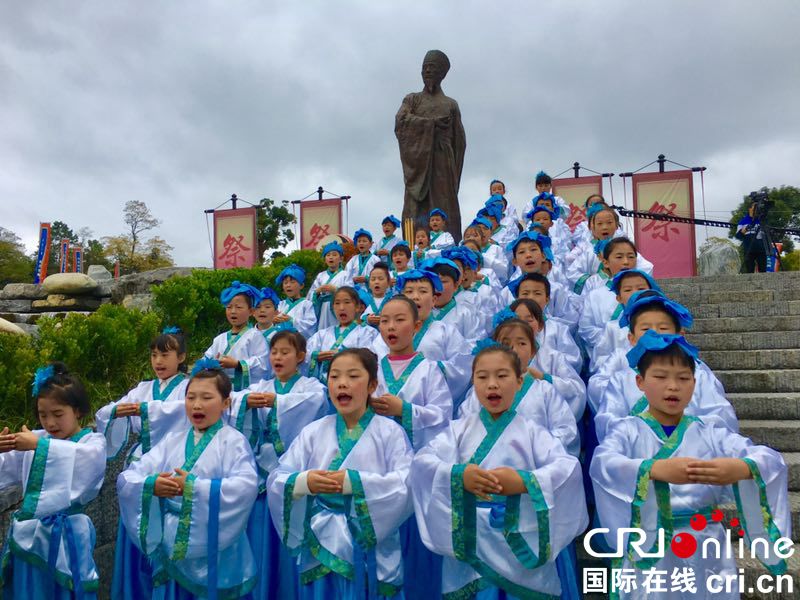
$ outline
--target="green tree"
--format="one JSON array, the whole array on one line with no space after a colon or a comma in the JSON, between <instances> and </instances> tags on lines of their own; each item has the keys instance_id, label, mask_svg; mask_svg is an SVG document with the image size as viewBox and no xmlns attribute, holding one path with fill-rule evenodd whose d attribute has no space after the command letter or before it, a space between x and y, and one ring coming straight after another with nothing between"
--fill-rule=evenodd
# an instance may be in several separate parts
<instances>
[{"instance_id":1,"label":"green tree","mask_svg":"<svg viewBox=\"0 0 800 600\"><path fill-rule=\"evenodd\" d=\"M160 221L154 217L145 203L141 201L132 201L126 202L123 215L125 222L129 229L128 237L131 245L130 250L130 257L132 262L136 254L136 250L143 232L153 229L159 225Z\"/></svg>"},{"instance_id":2,"label":"green tree","mask_svg":"<svg viewBox=\"0 0 800 600\"><path fill-rule=\"evenodd\" d=\"M19 237L10 230L0 227L0 287L12 282L31 282L33 277L34 260L25 254L25 249Z\"/></svg>"},{"instance_id":3,"label":"green tree","mask_svg":"<svg viewBox=\"0 0 800 600\"><path fill-rule=\"evenodd\" d=\"M762 188L763 191L768 193L768 199L775 203L769 210L766 221L769 226L777 228L800 228L800 189L792 186L782 186L778 188ZM746 215L751 202L749 196L745 196L742 201L732 213L730 221L732 226L728 237L734 237L736 230L736 224ZM775 235L773 240L777 243L783 243L783 251L790 254L794 248L794 242L790 236L782 235Z\"/></svg>"},{"instance_id":4,"label":"green tree","mask_svg":"<svg viewBox=\"0 0 800 600\"><path fill-rule=\"evenodd\" d=\"M288 243L294 240L295 236L291 226L296 223L296 218L288 207L289 201L283 201L280 205L268 198L264 198L259 202L258 207L257 229L259 258L263 261L265 253L269 250L283 250Z\"/></svg>"}]
</instances>

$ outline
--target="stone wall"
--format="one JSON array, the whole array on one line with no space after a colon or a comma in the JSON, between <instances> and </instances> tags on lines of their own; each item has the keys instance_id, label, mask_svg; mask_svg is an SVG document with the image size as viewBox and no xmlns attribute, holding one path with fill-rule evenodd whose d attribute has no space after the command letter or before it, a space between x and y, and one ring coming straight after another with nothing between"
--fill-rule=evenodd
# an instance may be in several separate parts
<instances>
[{"instance_id":1,"label":"stone wall","mask_svg":"<svg viewBox=\"0 0 800 600\"><path fill-rule=\"evenodd\" d=\"M95 270L96 280L81 274L59 274L48 277L42 285L23 283L7 284L0 292L0 318L15 324L29 334L35 332L37 320L45 315L62 317L73 312L86 314L95 311L103 304L111 303L148 310L151 302L151 286L159 284L174 276L188 276L194 268L174 267L128 275L115 279L104 276Z\"/></svg>"}]
</instances>

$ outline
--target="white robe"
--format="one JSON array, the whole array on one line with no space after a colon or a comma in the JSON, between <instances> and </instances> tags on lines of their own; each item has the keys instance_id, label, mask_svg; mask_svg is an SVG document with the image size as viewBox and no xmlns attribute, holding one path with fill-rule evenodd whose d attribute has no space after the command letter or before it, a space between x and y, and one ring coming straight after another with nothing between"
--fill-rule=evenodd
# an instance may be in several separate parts
<instances>
[{"instance_id":1,"label":"white robe","mask_svg":"<svg viewBox=\"0 0 800 600\"><path fill-rule=\"evenodd\" d=\"M384 356L380 362L378 372L378 386L375 397L388 393L400 397L403 401L403 414L398 420L405 431L415 451L421 448L447 426L453 414L453 400L443 374L438 364L425 358L409 364L407 368L414 368L408 373L404 372L395 378L390 366L391 362L388 356Z\"/></svg>"},{"instance_id":2,"label":"white robe","mask_svg":"<svg viewBox=\"0 0 800 600\"><path fill-rule=\"evenodd\" d=\"M193 465L187 464L187 447L194 436L194 428L169 434L141 459L118 476L117 487L122 521L131 539L152 562L155 578L164 573L196 595L205 594L208 584L208 565L209 553L208 538L210 519L218 518L218 590L239 588L245 594L255 583L256 567L246 533L246 525L259 488L252 451L244 435L227 425L223 425L212 435L212 428L193 446L195 455L200 452ZM162 499L152 495L156 474L190 466L183 496ZM218 515L209 514L214 480L220 480Z\"/></svg>"},{"instance_id":3,"label":"white robe","mask_svg":"<svg viewBox=\"0 0 800 600\"><path fill-rule=\"evenodd\" d=\"M618 351L607 359L600 371L590 378L588 389L589 400L595 413L595 426L598 441L602 441L612 422L628 415L646 410L647 406L643 398L643 393L636 384L636 372L628 366L627 359L623 351ZM685 410L686 414L699 417L706 421L738 433L738 420L731 404L727 399L721 383L705 363L700 362L696 364L695 377L695 386L692 398Z\"/></svg>"},{"instance_id":4,"label":"white robe","mask_svg":"<svg viewBox=\"0 0 800 600\"><path fill-rule=\"evenodd\" d=\"M386 250L389 254L378 259L382 260L387 263L391 262L390 258L391 250L403 239L394 234L388 238L382 237L373 243L371 250L374 254L379 250Z\"/></svg>"},{"instance_id":5,"label":"white robe","mask_svg":"<svg viewBox=\"0 0 800 600\"><path fill-rule=\"evenodd\" d=\"M299 298L297 302L286 299L281 300L278 306L278 312L286 315L291 318L291 322L297 331L307 339L317 331L317 318L314 309L313 303L306 298Z\"/></svg>"},{"instance_id":6,"label":"white robe","mask_svg":"<svg viewBox=\"0 0 800 600\"><path fill-rule=\"evenodd\" d=\"M556 317L567 323L571 330L579 320L581 309L581 303L575 294L548 276L550 284L550 299L546 306L544 311L546 315ZM509 307L516 299L507 285L500 293L500 301L503 307ZM517 277L511 279L514 280L521 276L521 272Z\"/></svg>"},{"instance_id":7,"label":"white robe","mask_svg":"<svg viewBox=\"0 0 800 600\"><path fill-rule=\"evenodd\" d=\"M371 348L374 341L379 335L376 329L366 324L354 322L355 326L348 332L348 327L342 328L338 325L319 330L307 342L307 355L309 363L308 375L326 379L330 361L320 363L316 360L320 351L341 350L348 348Z\"/></svg>"},{"instance_id":8,"label":"white robe","mask_svg":"<svg viewBox=\"0 0 800 600\"><path fill-rule=\"evenodd\" d=\"M453 297L448 304L441 308L434 308L432 313L437 321L443 324L450 329L457 330L472 347L481 336L481 321L471 305L457 302Z\"/></svg>"},{"instance_id":9,"label":"white robe","mask_svg":"<svg viewBox=\"0 0 800 600\"><path fill-rule=\"evenodd\" d=\"M333 294L317 294L316 291L321 285L332 285L337 288L353 284L348 278L347 272L343 269L337 271L333 273L326 269L318 274L312 283L306 298L312 302L317 322L317 331L336 325L337 320L332 310L332 306Z\"/></svg>"},{"instance_id":10,"label":"white robe","mask_svg":"<svg viewBox=\"0 0 800 600\"><path fill-rule=\"evenodd\" d=\"M615 352L620 351L627 353L632 347L628 339L629 327L620 327L619 322L619 318L615 318L606 323L598 342L593 349L590 358L590 373L595 374Z\"/></svg>"},{"instance_id":11,"label":"white robe","mask_svg":"<svg viewBox=\"0 0 800 600\"><path fill-rule=\"evenodd\" d=\"M352 431L347 431L339 415L329 415L306 426L280 459L278 468L270 474L267 488L270 514L284 544L294 553L300 553L300 581L307 584L331 571L352 579L354 570L354 541L351 526L361 534L360 546L366 550L375 549L378 582L402 587L403 575L399 528L412 512L410 495L407 482L412 454L410 445L400 426L391 419L374 414L366 427L362 427L365 419ZM349 487L352 494L317 496L309 493L307 486L299 491L295 485L303 472L318 470L347 470L345 490ZM348 437L360 435L348 453L339 449L348 447ZM337 433L337 427L342 429L341 438ZM343 499L345 505L336 507Z\"/></svg>"},{"instance_id":12,"label":"white robe","mask_svg":"<svg viewBox=\"0 0 800 600\"><path fill-rule=\"evenodd\" d=\"M256 454L256 463L259 473L260 491L264 491L267 475L277 467L278 460L305 426L326 414L329 407L326 388L316 378L300 376L286 393L276 393L276 379L262 381L240 392L232 392L228 423L245 435ZM247 408L247 398L252 392L277 394L272 408Z\"/></svg>"},{"instance_id":13,"label":"white robe","mask_svg":"<svg viewBox=\"0 0 800 600\"><path fill-rule=\"evenodd\" d=\"M554 559L588 524L580 465L550 433L513 411L500 422L495 422L483 411L451 423L450 427L417 453L412 464L411 483L416 517L422 542L433 552L444 555L442 589L445 594L465 589L476 591L477 579L484 577L489 585L502 587L513 594L516 587L556 595L560 594L561 587ZM481 468L490 469L505 466L517 469L530 493L497 498L490 504L481 501L463 488L463 470L467 461L475 461ZM495 441L488 451L484 450L489 440ZM540 540L546 525L548 537ZM486 423L494 427L488 436ZM537 556L543 564L537 567Z\"/></svg>"},{"instance_id":14,"label":"white robe","mask_svg":"<svg viewBox=\"0 0 800 600\"><path fill-rule=\"evenodd\" d=\"M436 232L430 231L430 245L425 258L435 258L441 256L442 251L456 245L453 237L448 231Z\"/></svg>"},{"instance_id":15,"label":"white robe","mask_svg":"<svg viewBox=\"0 0 800 600\"><path fill-rule=\"evenodd\" d=\"M515 409L517 413L548 431L561 442L565 449L572 455L578 457L580 453L580 439L578 433L576 421L567 403L559 395L552 384L544 380L535 380L531 375L526 374L522 388L515 399ZM460 405L458 418L463 418L480 412L481 405L472 386L467 394L465 401Z\"/></svg>"},{"instance_id":16,"label":"white robe","mask_svg":"<svg viewBox=\"0 0 800 600\"><path fill-rule=\"evenodd\" d=\"M344 272L346 273L347 281L346 285L354 285L354 278L357 276L368 278L373 267L376 263L381 261L381 257L371 253L369 255L363 263L360 262L360 254L354 255L347 263L344 268Z\"/></svg>"},{"instance_id":17,"label":"white robe","mask_svg":"<svg viewBox=\"0 0 800 600\"><path fill-rule=\"evenodd\" d=\"M657 501L657 490L662 489L662 498L670 503L675 534L686 531L696 538L698 550L687 559L680 559L667 548L663 557L651 565L642 562L637 569L637 590L621 594L621 598L739 598L739 592L711 594L706 587L706 577L713 573L736 577L737 567L735 559L725 557L725 531L722 523L714 523L708 515L709 509L733 500L732 488L738 488L737 515L745 528L747 542L753 538L770 538L764 523L774 526L773 535L791 537L791 519L787 490L787 467L779 453L723 428L686 417L667 441L661 426L638 417L627 417L616 422L595 452L590 469L601 526L611 529L605 538L613 551L617 549L617 532L619 528L638 527L648 533L642 550L649 550L656 540L657 516L661 513L664 528L669 524ZM740 458L748 462L755 479L743 480L732 486L718 486L702 484L669 484L650 480L651 459L663 459L672 457L689 457L705 460L719 457ZM684 567L693 569L697 577L696 592L653 593L646 595L641 568L656 568L669 574ZM702 558L703 541L709 538L718 539L723 549L719 559L712 545L707 559ZM706 514L708 525L702 532L689 527L689 518L696 513ZM630 558L625 558L623 568L631 568ZM759 489L763 485L764 503L759 499ZM776 561L773 553L769 562ZM665 534L667 546L670 538Z\"/></svg>"},{"instance_id":18,"label":"white robe","mask_svg":"<svg viewBox=\"0 0 800 600\"><path fill-rule=\"evenodd\" d=\"M97 431L106 437L108 460L114 460L128 443L130 432L139 433L139 442L129 453L129 461L137 460L169 432L189 428L185 405L185 395L189 380L182 372L162 383L157 380L142 381L119 400L108 404L98 410L95 416ZM111 418L117 406L124 403L140 403L140 416L132 416L120 418Z\"/></svg>"},{"instance_id":19,"label":"white robe","mask_svg":"<svg viewBox=\"0 0 800 600\"><path fill-rule=\"evenodd\" d=\"M568 404L577 423L581 421L586 405L586 387L580 376L561 353L550 346L540 349L529 364L549 376L549 381L555 388L558 393Z\"/></svg>"},{"instance_id":20,"label":"white robe","mask_svg":"<svg viewBox=\"0 0 800 600\"><path fill-rule=\"evenodd\" d=\"M471 372L473 359L471 346L457 330L449 329L442 323L429 318L415 338L414 348L423 354L427 359L438 363L444 374L455 404L462 398L471 379ZM381 336L377 336L373 342L372 349L379 359L388 354L388 348Z\"/></svg>"},{"instance_id":21,"label":"white robe","mask_svg":"<svg viewBox=\"0 0 800 600\"><path fill-rule=\"evenodd\" d=\"M43 429L33 431L40 439L35 451L11 451L0 454L0 488L22 484L23 498L20 508L12 516L7 540L4 546L3 565L10 552L28 562L43 564L46 572L54 527L53 519L63 519L61 538L57 539L58 548L55 567L61 578L73 581L72 565L77 565L78 576L84 588L97 586L99 580L92 554L94 549L95 529L91 520L82 509L98 495L103 482L106 464L105 440L103 435L86 430L80 432L78 441L51 438ZM71 537L77 550L74 555L68 551Z\"/></svg>"},{"instance_id":22,"label":"white robe","mask_svg":"<svg viewBox=\"0 0 800 600\"><path fill-rule=\"evenodd\" d=\"M241 331L238 338L230 330L215 337L210 347L205 353L205 357L216 359L218 355L232 357L240 363L236 369L225 369L226 374L232 379L235 389L242 389L264 378L267 370L268 356L269 352L263 336L255 327L249 326L247 330Z\"/></svg>"},{"instance_id":23,"label":"white robe","mask_svg":"<svg viewBox=\"0 0 800 600\"><path fill-rule=\"evenodd\" d=\"M575 285L582 276L587 275L596 274L601 264L599 259L595 253L593 244L588 242L582 242L574 247L570 252L566 259L567 265L566 276L571 285ZM645 258L640 253L637 257L636 269L652 275L654 267L652 263Z\"/></svg>"},{"instance_id":24,"label":"white robe","mask_svg":"<svg viewBox=\"0 0 800 600\"><path fill-rule=\"evenodd\" d=\"M489 336L491 332L493 316L501 309L497 305L499 294L486 279L478 280L470 289L463 289L454 296L457 302L470 306L478 327L478 339Z\"/></svg>"},{"instance_id":25,"label":"white robe","mask_svg":"<svg viewBox=\"0 0 800 600\"><path fill-rule=\"evenodd\" d=\"M483 261L484 269L489 269L493 271L499 283L504 286L508 282L511 263L505 249L496 244L490 243L482 249Z\"/></svg>"},{"instance_id":26,"label":"white robe","mask_svg":"<svg viewBox=\"0 0 800 600\"><path fill-rule=\"evenodd\" d=\"M592 290L586 294L578 325L578 335L585 345L590 354L599 342L602 332L619 305L613 291L604 286Z\"/></svg>"},{"instance_id":27,"label":"white robe","mask_svg":"<svg viewBox=\"0 0 800 600\"><path fill-rule=\"evenodd\" d=\"M580 372L583 360L580 350L570 332L568 324L555 317L545 318L545 324L543 329L536 334L536 341L539 347L538 352L551 353L560 353L566 361L576 372Z\"/></svg>"}]
</instances>

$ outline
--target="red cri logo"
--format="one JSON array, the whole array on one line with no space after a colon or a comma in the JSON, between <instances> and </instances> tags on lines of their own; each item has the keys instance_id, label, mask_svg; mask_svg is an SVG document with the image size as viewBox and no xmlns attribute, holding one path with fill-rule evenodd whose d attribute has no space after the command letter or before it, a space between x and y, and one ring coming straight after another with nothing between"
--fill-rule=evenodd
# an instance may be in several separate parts
<instances>
[{"instance_id":1,"label":"red cri logo","mask_svg":"<svg viewBox=\"0 0 800 600\"><path fill-rule=\"evenodd\" d=\"M691 533L681 532L674 536L670 544L670 548L674 555L680 558L685 559L693 555L696 551L698 546L696 538ZM689 521L691 529L698 532L704 531L708 524L708 519L703 515L698 513L692 516ZM711 521L715 523L722 523L724 519L724 515L721 509L714 509L711 514ZM740 537L744 535L743 530L739 529L740 523L739 519L734 516L729 523L730 528L738 529L737 533Z\"/></svg>"}]
</instances>

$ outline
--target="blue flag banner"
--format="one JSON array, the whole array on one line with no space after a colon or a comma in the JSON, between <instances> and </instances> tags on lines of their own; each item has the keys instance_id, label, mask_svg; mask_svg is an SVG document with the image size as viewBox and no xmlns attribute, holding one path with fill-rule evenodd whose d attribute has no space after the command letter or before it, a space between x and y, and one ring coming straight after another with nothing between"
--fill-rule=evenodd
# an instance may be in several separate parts
<instances>
[{"instance_id":1,"label":"blue flag banner","mask_svg":"<svg viewBox=\"0 0 800 600\"><path fill-rule=\"evenodd\" d=\"M60 273L66 273L68 265L69 245L69 239L62 239L60 245L60 254L59 259L60 265Z\"/></svg>"},{"instance_id":2,"label":"blue flag banner","mask_svg":"<svg viewBox=\"0 0 800 600\"><path fill-rule=\"evenodd\" d=\"M34 284L40 284L46 276L50 250L51 227L49 223L40 223L39 236L39 242L36 262L36 266L34 274Z\"/></svg>"},{"instance_id":3,"label":"blue flag banner","mask_svg":"<svg viewBox=\"0 0 800 600\"><path fill-rule=\"evenodd\" d=\"M82 264L82 247L77 247L73 249L73 271L77 273L83 273Z\"/></svg>"}]
</instances>

